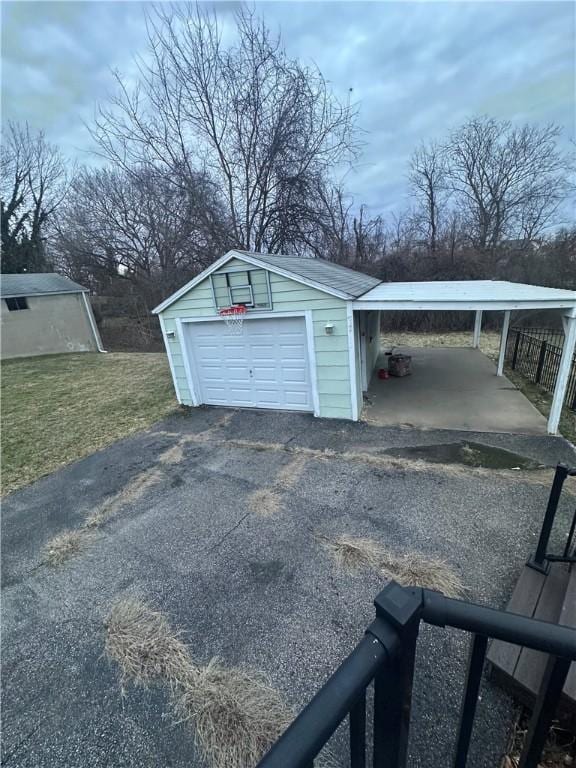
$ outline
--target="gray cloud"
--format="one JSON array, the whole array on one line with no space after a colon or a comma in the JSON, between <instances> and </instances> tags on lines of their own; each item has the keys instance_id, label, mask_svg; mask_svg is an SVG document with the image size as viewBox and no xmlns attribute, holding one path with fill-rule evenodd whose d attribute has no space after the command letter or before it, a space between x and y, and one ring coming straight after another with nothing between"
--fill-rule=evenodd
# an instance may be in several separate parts
<instances>
[{"instance_id":1,"label":"gray cloud","mask_svg":"<svg viewBox=\"0 0 576 768\"><path fill-rule=\"evenodd\" d=\"M345 177L348 188L375 212L402 208L406 202L405 168L412 149L423 139L439 138L469 115L485 113L514 121L556 122L564 127L566 143L575 133L574 104L574 7L571 2L339 2L296 2L256 3L256 7L273 30L280 30L288 53L318 66L342 100L350 96L360 107L359 123L365 144L358 166ZM145 46L144 3L132 2L5 2L2 6L2 37L3 59L2 84L3 119L27 120L34 126L42 129L70 155L85 161L92 142L81 121L91 119L95 105L113 86L110 69L116 68L134 77L133 55L142 53ZM227 25L236 3L211 3Z\"/></svg>"}]
</instances>

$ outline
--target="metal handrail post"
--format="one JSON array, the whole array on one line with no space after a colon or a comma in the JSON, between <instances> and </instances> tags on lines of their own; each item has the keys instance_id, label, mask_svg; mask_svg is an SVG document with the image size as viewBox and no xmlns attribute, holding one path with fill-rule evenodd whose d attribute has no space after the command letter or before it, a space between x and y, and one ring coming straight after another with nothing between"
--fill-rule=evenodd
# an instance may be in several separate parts
<instances>
[{"instance_id":1,"label":"metal handrail post","mask_svg":"<svg viewBox=\"0 0 576 768\"><path fill-rule=\"evenodd\" d=\"M529 560L527 564L534 569L546 572L548 567L545 561L550 537L559 501L564 483L569 473L569 469L565 464L559 463L556 468L555 474L548 501L547 507L542 525L536 550L534 556Z\"/></svg>"}]
</instances>

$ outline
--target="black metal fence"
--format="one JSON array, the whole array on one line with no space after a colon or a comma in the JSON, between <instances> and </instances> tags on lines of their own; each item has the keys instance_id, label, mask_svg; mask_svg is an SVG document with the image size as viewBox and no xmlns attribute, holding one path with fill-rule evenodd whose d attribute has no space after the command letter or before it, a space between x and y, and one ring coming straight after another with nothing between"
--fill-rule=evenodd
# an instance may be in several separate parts
<instances>
[{"instance_id":1,"label":"black metal fence","mask_svg":"<svg viewBox=\"0 0 576 768\"><path fill-rule=\"evenodd\" d=\"M547 507L542 525L536 550L534 555L528 563L533 567L546 573L549 562L567 562L576 565L576 548L574 544L576 533L576 507L574 510L567 537L564 544L563 551L561 555L548 552L549 542L556 516L558 505L566 478L576 476L576 468L571 468L560 462L556 468Z\"/></svg>"},{"instance_id":2,"label":"black metal fence","mask_svg":"<svg viewBox=\"0 0 576 768\"><path fill-rule=\"evenodd\" d=\"M548 329L528 328L512 328L509 332L506 353L506 361L510 366L512 370L516 370L528 380L539 385L549 392L553 392L557 379L563 347L563 333ZM568 384L565 401L565 405L572 410L576 410L576 354L573 359Z\"/></svg>"},{"instance_id":3,"label":"black metal fence","mask_svg":"<svg viewBox=\"0 0 576 768\"><path fill-rule=\"evenodd\" d=\"M374 682L372 766L376 768L402 768L406 765L411 706L411 694L418 627L421 621L441 627L451 627L473 633L459 724L451 764L455 768L465 768L470 744L488 640L494 638L551 654L521 755L519 768L537 768L571 663L576 660L576 632L570 628L445 597L439 593L420 588L404 588L392 581L375 599L376 619L368 628L364 637L261 761L257 768L312 768L316 757L340 724L349 717L350 768L363 768L367 765L366 734L366 689Z\"/></svg>"},{"instance_id":4,"label":"black metal fence","mask_svg":"<svg viewBox=\"0 0 576 768\"><path fill-rule=\"evenodd\" d=\"M519 768L537 768L572 662L576 661L576 631L571 628L446 597L439 593L420 588L404 588L392 581L375 599L376 617L360 642L259 763L257 768L313 768L315 759L341 723L349 720L349 765L353 768L366 768L368 755L366 740L367 690L373 682L373 739L370 762L373 768L402 768L406 767L413 677L418 633L421 621L440 627L452 627L472 634L467 674L452 759L445 762L456 768L466 767L488 643L490 638L545 652L549 657L520 757ZM548 543L564 481L570 475L576 475L576 470L558 464L536 552L530 564L539 569L546 568L546 560L575 561L571 550L576 524L573 519L563 557L556 557L547 553Z\"/></svg>"}]
</instances>

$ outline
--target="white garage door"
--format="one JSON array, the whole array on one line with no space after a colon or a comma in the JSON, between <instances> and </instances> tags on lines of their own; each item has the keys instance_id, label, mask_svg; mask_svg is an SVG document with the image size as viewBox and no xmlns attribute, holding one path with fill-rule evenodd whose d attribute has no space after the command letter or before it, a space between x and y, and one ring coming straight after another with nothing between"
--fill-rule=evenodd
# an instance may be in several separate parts
<instances>
[{"instance_id":1,"label":"white garage door","mask_svg":"<svg viewBox=\"0 0 576 768\"><path fill-rule=\"evenodd\" d=\"M313 406L305 324L304 318L274 318L270 319L248 319L244 321L241 335L232 335L223 321L190 323L185 325L194 378L199 391L201 402L208 404L313 411Z\"/></svg>"}]
</instances>

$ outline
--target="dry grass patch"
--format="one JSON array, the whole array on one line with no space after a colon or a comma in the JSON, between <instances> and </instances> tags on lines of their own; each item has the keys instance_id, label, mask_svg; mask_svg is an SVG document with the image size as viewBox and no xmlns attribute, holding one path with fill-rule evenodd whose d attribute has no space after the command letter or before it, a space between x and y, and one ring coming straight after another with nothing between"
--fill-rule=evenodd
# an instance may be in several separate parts
<instances>
[{"instance_id":1,"label":"dry grass patch","mask_svg":"<svg viewBox=\"0 0 576 768\"><path fill-rule=\"evenodd\" d=\"M226 668L216 659L212 659L205 667L198 669L197 674L189 680L176 700L176 711L182 721L190 721L195 725L196 740L212 768L253 768L293 720L293 716L280 695L263 675L252 671Z\"/></svg>"},{"instance_id":2,"label":"dry grass patch","mask_svg":"<svg viewBox=\"0 0 576 768\"><path fill-rule=\"evenodd\" d=\"M394 580L403 586L416 586L437 591L448 597L460 597L466 592L460 579L447 562L439 558L429 557L417 552L408 552L400 555L396 555L389 552L384 552L379 565L380 572L386 577Z\"/></svg>"},{"instance_id":3,"label":"dry grass patch","mask_svg":"<svg viewBox=\"0 0 576 768\"><path fill-rule=\"evenodd\" d=\"M88 528L100 527L106 520L118 512L122 506L140 500L147 490L161 481L164 475L161 469L154 468L142 472L137 475L119 491L106 501L90 515L86 519L84 526Z\"/></svg>"},{"instance_id":4,"label":"dry grass patch","mask_svg":"<svg viewBox=\"0 0 576 768\"><path fill-rule=\"evenodd\" d=\"M216 658L203 667L195 664L187 648L163 614L138 599L124 599L115 604L106 623L105 651L109 658L119 665L123 689L128 678L139 684L164 683L169 687L174 711L179 720L190 723L195 728L195 740L211 768L252 768L268 750L292 720L293 716L279 694L261 673L223 666Z\"/></svg>"},{"instance_id":5,"label":"dry grass patch","mask_svg":"<svg viewBox=\"0 0 576 768\"><path fill-rule=\"evenodd\" d=\"M105 651L110 659L119 665L123 684L129 679L138 684L147 684L164 680L174 684L184 681L194 670L188 651L178 634L174 632L164 615L138 599L123 599L114 605L105 624L106 632Z\"/></svg>"},{"instance_id":6,"label":"dry grass patch","mask_svg":"<svg viewBox=\"0 0 576 768\"><path fill-rule=\"evenodd\" d=\"M381 335L381 347L385 349L402 346L417 347L471 347L473 339L472 329L468 332L442 332L438 333L424 332L407 332L387 331ZM483 331L480 340L480 348L482 352L493 360L497 360L499 355L500 337L499 332L489 331Z\"/></svg>"},{"instance_id":7,"label":"dry grass patch","mask_svg":"<svg viewBox=\"0 0 576 768\"><path fill-rule=\"evenodd\" d=\"M270 487L257 490L251 494L248 499L248 503L250 511L265 517L271 516L277 513L281 507L281 494L291 489L299 480L306 464L307 458L305 455L295 455L287 464L280 469L277 475L275 483ZM259 446L256 450L260 450Z\"/></svg>"},{"instance_id":8,"label":"dry grass patch","mask_svg":"<svg viewBox=\"0 0 576 768\"><path fill-rule=\"evenodd\" d=\"M279 489L286 490L293 488L300 479L304 471L307 461L307 456L298 453L290 462L280 469L275 484Z\"/></svg>"},{"instance_id":9,"label":"dry grass patch","mask_svg":"<svg viewBox=\"0 0 576 768\"><path fill-rule=\"evenodd\" d=\"M378 568L382 552L381 546L373 540L368 538L355 538L343 535L334 540L330 540L326 538L321 539L324 546L333 556L339 565L345 569L352 571L364 567L376 569Z\"/></svg>"},{"instance_id":10,"label":"dry grass patch","mask_svg":"<svg viewBox=\"0 0 576 768\"><path fill-rule=\"evenodd\" d=\"M343 568L350 570L366 567L380 574L388 580L394 580L402 586L416 586L438 591L449 597L458 597L464 595L465 589L459 577L446 561L416 552L394 553L370 538L356 538L343 535L333 540L322 537L321 541Z\"/></svg>"},{"instance_id":11,"label":"dry grass patch","mask_svg":"<svg viewBox=\"0 0 576 768\"><path fill-rule=\"evenodd\" d=\"M273 489L265 488L252 492L248 498L248 503L250 511L261 516L266 517L273 516L279 511L281 503L280 497Z\"/></svg>"},{"instance_id":12,"label":"dry grass patch","mask_svg":"<svg viewBox=\"0 0 576 768\"><path fill-rule=\"evenodd\" d=\"M183 446L181 442L174 444L171 448L164 451L159 457L160 463L169 465L173 465L178 464L183 460L184 456L183 450Z\"/></svg>"},{"instance_id":13,"label":"dry grass patch","mask_svg":"<svg viewBox=\"0 0 576 768\"><path fill-rule=\"evenodd\" d=\"M159 482L163 477L161 470L153 469L141 473L90 515L86 519L82 526L58 535L48 542L45 548L45 563L52 566L63 564L66 560L78 554L84 546L94 539L96 531L102 525L125 504L136 501L152 486Z\"/></svg>"},{"instance_id":14,"label":"dry grass patch","mask_svg":"<svg viewBox=\"0 0 576 768\"><path fill-rule=\"evenodd\" d=\"M44 549L45 562L52 566L58 566L64 563L70 557L78 553L88 541L90 537L86 531L79 529L65 531L57 535L47 542Z\"/></svg>"}]
</instances>

